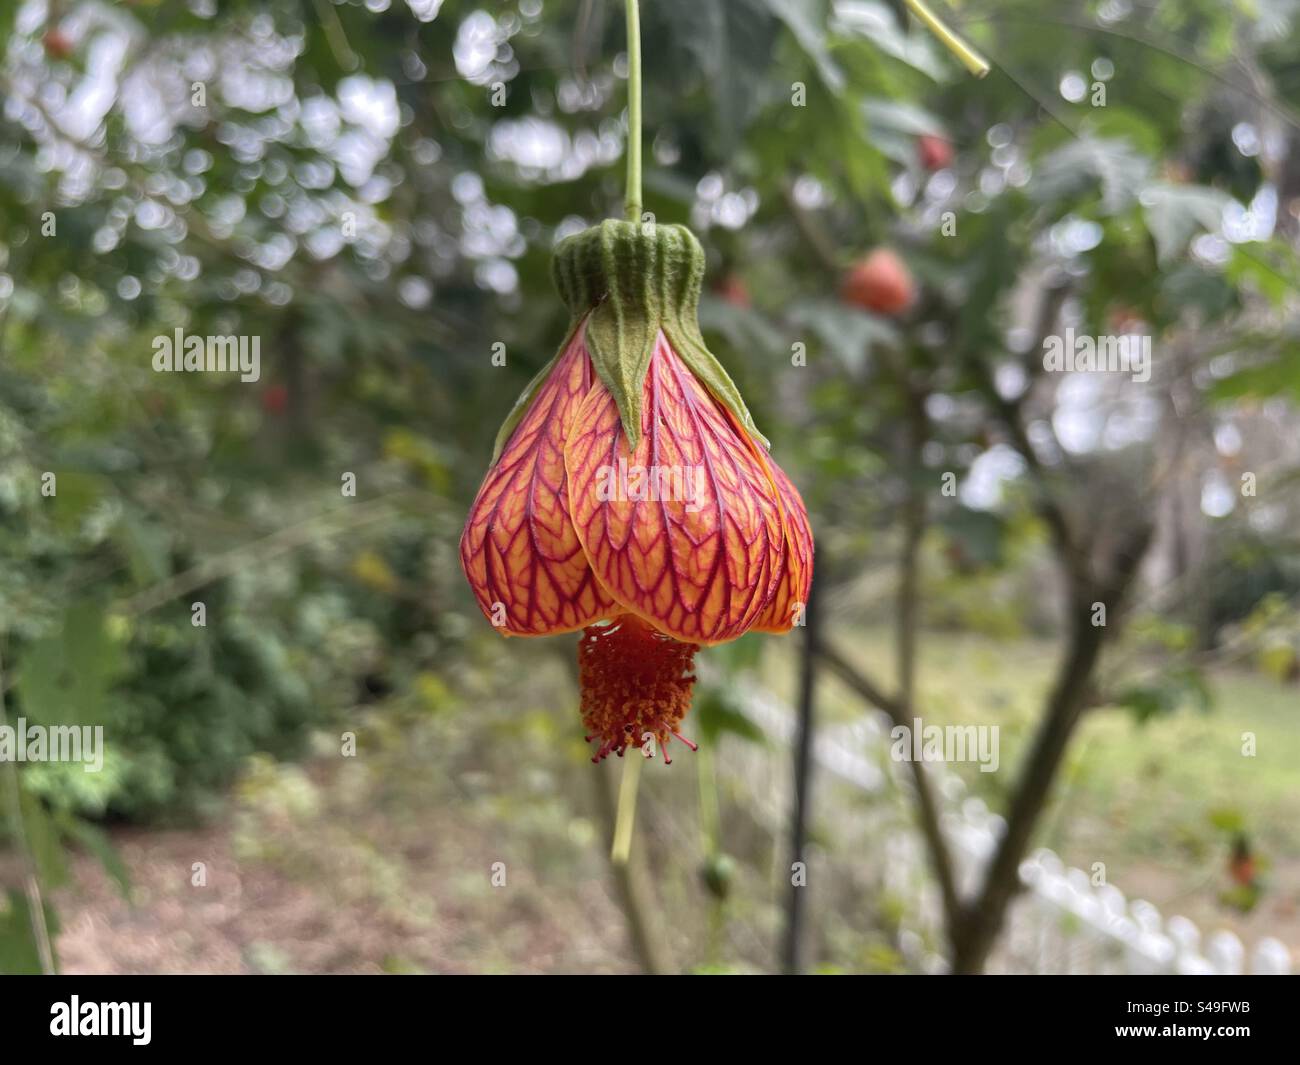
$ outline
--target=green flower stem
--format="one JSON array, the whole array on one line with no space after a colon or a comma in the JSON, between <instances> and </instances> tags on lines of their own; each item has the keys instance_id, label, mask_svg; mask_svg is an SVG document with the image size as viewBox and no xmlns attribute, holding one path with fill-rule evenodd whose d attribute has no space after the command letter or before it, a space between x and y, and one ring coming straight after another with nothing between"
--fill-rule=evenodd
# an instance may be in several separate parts
<instances>
[{"instance_id":1,"label":"green flower stem","mask_svg":"<svg viewBox=\"0 0 1300 1065\"><path fill-rule=\"evenodd\" d=\"M627 178L625 201L625 217L628 221L637 222L641 221L642 203L642 77L638 0L626 0L628 79Z\"/></svg>"},{"instance_id":2,"label":"green flower stem","mask_svg":"<svg viewBox=\"0 0 1300 1065\"><path fill-rule=\"evenodd\" d=\"M707 856L715 856L721 850L721 837L719 807L716 777L712 750L709 745L701 744L700 749L695 756L699 794L701 827L704 837L704 850Z\"/></svg>"},{"instance_id":3,"label":"green flower stem","mask_svg":"<svg viewBox=\"0 0 1300 1065\"><path fill-rule=\"evenodd\" d=\"M618 798L615 828L611 851L611 860L617 866L626 866L629 859L636 808L641 762L646 758L640 748L632 747L625 753L623 771Z\"/></svg>"},{"instance_id":4,"label":"green flower stem","mask_svg":"<svg viewBox=\"0 0 1300 1065\"><path fill-rule=\"evenodd\" d=\"M989 73L990 65L986 60L943 22L929 7L923 0L904 0L907 6L917 18L921 20L966 67L976 78L981 78Z\"/></svg>"}]
</instances>

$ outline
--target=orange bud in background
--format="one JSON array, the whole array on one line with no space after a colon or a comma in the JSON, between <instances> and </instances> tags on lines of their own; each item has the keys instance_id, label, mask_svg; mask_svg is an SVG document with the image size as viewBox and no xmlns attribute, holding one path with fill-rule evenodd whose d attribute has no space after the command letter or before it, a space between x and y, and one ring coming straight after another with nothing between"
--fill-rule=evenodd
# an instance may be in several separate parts
<instances>
[{"instance_id":1,"label":"orange bud in background","mask_svg":"<svg viewBox=\"0 0 1300 1065\"><path fill-rule=\"evenodd\" d=\"M288 399L288 388L282 384L272 384L263 391L262 398L262 406L267 413L278 415L283 413L287 407Z\"/></svg>"},{"instance_id":2,"label":"orange bud in background","mask_svg":"<svg viewBox=\"0 0 1300 1065\"><path fill-rule=\"evenodd\" d=\"M752 305L749 290L742 278L734 274L728 274L717 282L713 289L714 293L721 299L734 306L742 308L748 308Z\"/></svg>"},{"instance_id":3,"label":"orange bud in background","mask_svg":"<svg viewBox=\"0 0 1300 1065\"><path fill-rule=\"evenodd\" d=\"M915 284L903 260L890 248L878 248L852 267L842 284L841 297L844 302L884 315L895 315L905 310L911 303L915 294Z\"/></svg>"},{"instance_id":4,"label":"orange bud in background","mask_svg":"<svg viewBox=\"0 0 1300 1065\"><path fill-rule=\"evenodd\" d=\"M1111 306L1108 312L1108 322L1111 328L1115 333L1124 334L1135 331L1141 327L1144 322L1140 311L1130 305L1119 304Z\"/></svg>"},{"instance_id":5,"label":"orange bud in background","mask_svg":"<svg viewBox=\"0 0 1300 1065\"><path fill-rule=\"evenodd\" d=\"M43 35L43 45L46 53L50 58L62 60L71 56L75 50L74 45L70 37L58 28L51 28Z\"/></svg>"},{"instance_id":6,"label":"orange bud in background","mask_svg":"<svg viewBox=\"0 0 1300 1065\"><path fill-rule=\"evenodd\" d=\"M950 142L943 138L932 134L925 134L918 137L917 143L918 157L922 166L927 170L932 171L944 169L952 164L954 157L954 151Z\"/></svg>"}]
</instances>

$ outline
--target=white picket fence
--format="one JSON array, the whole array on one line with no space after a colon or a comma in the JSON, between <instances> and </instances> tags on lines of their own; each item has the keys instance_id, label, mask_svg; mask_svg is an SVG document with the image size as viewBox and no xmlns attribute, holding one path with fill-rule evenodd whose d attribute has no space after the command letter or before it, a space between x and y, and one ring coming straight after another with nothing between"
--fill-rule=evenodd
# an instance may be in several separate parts
<instances>
[{"instance_id":1,"label":"white picket fence","mask_svg":"<svg viewBox=\"0 0 1300 1065\"><path fill-rule=\"evenodd\" d=\"M1022 863L1019 874L1026 889L1011 903L1001 940L989 962L989 972L1129 974L1292 974L1298 962L1283 943L1272 937L1261 938L1249 952L1235 934L1221 930L1207 937L1185 916L1164 917L1152 903L1141 899L1130 900L1114 885L1095 886L1085 871L1067 867L1055 853L1043 847ZM819 729L813 749L818 768L861 791L880 794L890 787L911 791L910 769L889 758L889 719L873 710L851 725ZM928 944L941 943L942 913L937 889L929 876L924 843L913 829L897 826L884 837L884 884L899 897L915 899L919 927L901 934L903 952L911 964L924 971L943 972L948 962ZM969 898L1006 825L978 798L966 795L964 782L939 762L926 765L944 808L941 825L953 849L959 890ZM770 736L789 743L795 728L795 711L768 690L750 681L735 687L743 712Z\"/></svg>"}]
</instances>

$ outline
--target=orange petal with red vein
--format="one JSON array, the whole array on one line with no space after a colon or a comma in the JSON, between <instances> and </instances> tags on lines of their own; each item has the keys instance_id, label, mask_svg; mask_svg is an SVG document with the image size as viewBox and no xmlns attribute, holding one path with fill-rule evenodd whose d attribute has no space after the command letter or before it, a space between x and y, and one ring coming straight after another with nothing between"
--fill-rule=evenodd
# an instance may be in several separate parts
<instances>
[{"instance_id":1,"label":"orange petal with red vein","mask_svg":"<svg viewBox=\"0 0 1300 1065\"><path fill-rule=\"evenodd\" d=\"M764 466L747 439L659 333L645 381L641 439L634 455L629 455L614 396L598 381L580 408L564 452L574 527L600 584L622 605L679 641L701 644L728 641L746 632L770 602L780 580L784 546L779 499Z\"/></svg>"},{"instance_id":2,"label":"orange petal with red vein","mask_svg":"<svg viewBox=\"0 0 1300 1065\"><path fill-rule=\"evenodd\" d=\"M482 610L506 635L546 635L579 629L612 613L613 602L594 578L570 518L563 449L579 407L595 380L580 326L508 441L497 463L489 470L468 517L460 544L461 564Z\"/></svg>"},{"instance_id":3,"label":"orange petal with red vein","mask_svg":"<svg viewBox=\"0 0 1300 1065\"><path fill-rule=\"evenodd\" d=\"M754 630L785 633L802 620L811 586L813 571L814 542L805 506L796 488L781 468L769 457L763 456L780 496L785 520L785 564L776 594L753 626Z\"/></svg>"}]
</instances>

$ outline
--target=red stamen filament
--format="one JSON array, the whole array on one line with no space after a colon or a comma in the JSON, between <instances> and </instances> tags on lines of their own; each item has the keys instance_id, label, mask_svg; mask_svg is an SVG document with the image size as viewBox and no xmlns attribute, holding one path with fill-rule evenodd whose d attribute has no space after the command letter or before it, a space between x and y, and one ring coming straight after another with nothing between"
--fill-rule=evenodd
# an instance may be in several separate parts
<instances>
[{"instance_id":1,"label":"red stamen filament","mask_svg":"<svg viewBox=\"0 0 1300 1065\"><path fill-rule=\"evenodd\" d=\"M662 748L666 765L672 763L666 747L673 736L695 751L698 746L681 735L677 728L690 706L695 677L691 667L697 646L672 640L634 616L622 615L613 622L587 627L579 645L581 711L587 730L586 742L602 741L592 761L598 762L613 753L621 757L632 748L653 752L652 742Z\"/></svg>"}]
</instances>

